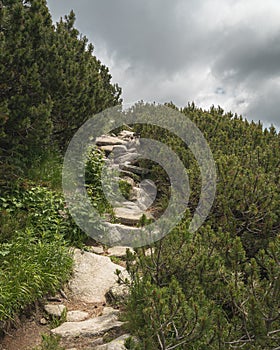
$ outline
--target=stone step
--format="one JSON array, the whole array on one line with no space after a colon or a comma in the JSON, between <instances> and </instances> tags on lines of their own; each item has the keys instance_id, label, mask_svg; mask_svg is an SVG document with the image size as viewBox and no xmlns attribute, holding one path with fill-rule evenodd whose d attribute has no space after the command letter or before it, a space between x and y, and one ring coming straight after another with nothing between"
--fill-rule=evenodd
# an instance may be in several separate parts
<instances>
[{"instance_id":1,"label":"stone step","mask_svg":"<svg viewBox=\"0 0 280 350\"><path fill-rule=\"evenodd\" d=\"M114 310L114 311L107 314L89 319L84 321L78 322L66 322L58 327L51 330L52 334L58 335L64 338L88 337L92 337L102 335L110 330L115 329L120 327L125 323L118 320L118 310Z\"/></svg>"},{"instance_id":2,"label":"stone step","mask_svg":"<svg viewBox=\"0 0 280 350\"><path fill-rule=\"evenodd\" d=\"M135 152L131 153L127 153L119 156L113 159L115 164L120 164L128 162L133 165L133 163L136 163L138 159L139 159L141 155L139 153Z\"/></svg>"},{"instance_id":3,"label":"stone step","mask_svg":"<svg viewBox=\"0 0 280 350\"><path fill-rule=\"evenodd\" d=\"M126 171L139 175L145 175L149 173L151 171L148 169L142 168L131 164L127 162L127 163L119 165L120 169Z\"/></svg>"},{"instance_id":4,"label":"stone step","mask_svg":"<svg viewBox=\"0 0 280 350\"><path fill-rule=\"evenodd\" d=\"M114 212L115 216L122 224L127 225L133 225L131 226L137 225L139 221L142 217L144 214L148 218L152 218L150 214L143 211L135 204L132 202L127 202L130 203L123 207L115 208L114 207ZM126 201L122 204L125 205Z\"/></svg>"},{"instance_id":5,"label":"stone step","mask_svg":"<svg viewBox=\"0 0 280 350\"><path fill-rule=\"evenodd\" d=\"M110 136L106 135L102 135L102 136L96 138L96 145L101 146L108 146L119 145L123 145L127 142L117 137Z\"/></svg>"}]
</instances>

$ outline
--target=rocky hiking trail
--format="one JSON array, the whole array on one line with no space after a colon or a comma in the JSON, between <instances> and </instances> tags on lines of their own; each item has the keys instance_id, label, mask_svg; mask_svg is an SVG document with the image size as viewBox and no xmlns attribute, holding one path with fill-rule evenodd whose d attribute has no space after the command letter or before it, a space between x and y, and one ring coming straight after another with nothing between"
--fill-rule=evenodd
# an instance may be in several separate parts
<instances>
[{"instance_id":1,"label":"rocky hiking trail","mask_svg":"<svg viewBox=\"0 0 280 350\"><path fill-rule=\"evenodd\" d=\"M109 136L105 135L97 138L96 144L106 155L105 161L109 163L111 168L117 170L121 176L121 179L129 184L131 189L129 199L114 205L114 213L118 223L108 223L109 230L112 235L114 243L112 247L105 250L103 245L93 246L87 246L85 250L74 249L73 253L74 259L74 268L72 278L64 288L55 297L47 299L43 311L37 310L18 330L6 335L2 344L0 350L26 350L40 344L41 334L50 333L61 337L60 344L67 350L120 350L125 349L125 341L130 335L125 332L125 323L121 319L121 303L128 294L128 285L120 282L125 280L129 281L129 276L125 268L124 258L128 249L134 249L118 244L123 242L127 236L132 235L144 213L148 219L154 219L148 209L154 201L156 194L156 188L153 182L149 180L141 181L141 176L150 171L139 167L136 160L139 155L137 148L139 141L132 131L124 130L116 136ZM118 264L112 262L111 257L118 262ZM110 158L111 152L114 152L114 157ZM55 325L54 320L59 320Z\"/></svg>"}]
</instances>

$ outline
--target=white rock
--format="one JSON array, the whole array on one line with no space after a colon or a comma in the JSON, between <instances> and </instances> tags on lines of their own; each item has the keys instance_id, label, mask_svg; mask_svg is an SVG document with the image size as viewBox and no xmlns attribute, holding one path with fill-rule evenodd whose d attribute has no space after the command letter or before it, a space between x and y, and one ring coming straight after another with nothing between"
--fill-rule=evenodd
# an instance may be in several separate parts
<instances>
[{"instance_id":1,"label":"white rock","mask_svg":"<svg viewBox=\"0 0 280 350\"><path fill-rule=\"evenodd\" d=\"M106 295L107 298L110 303L117 303L125 300L128 298L130 290L128 285L116 283L113 287L112 286Z\"/></svg>"},{"instance_id":2,"label":"white rock","mask_svg":"<svg viewBox=\"0 0 280 350\"><path fill-rule=\"evenodd\" d=\"M113 151L114 147L115 146L110 145L106 145L104 146L100 146L100 149L104 151L105 153L109 153Z\"/></svg>"},{"instance_id":3,"label":"white rock","mask_svg":"<svg viewBox=\"0 0 280 350\"><path fill-rule=\"evenodd\" d=\"M135 133L133 131L123 130L119 133L119 135L118 136L123 139L134 139L135 137Z\"/></svg>"},{"instance_id":4,"label":"white rock","mask_svg":"<svg viewBox=\"0 0 280 350\"><path fill-rule=\"evenodd\" d=\"M102 246L91 246L87 248L89 249L88 250L93 253L98 254L103 254L104 252L104 250Z\"/></svg>"},{"instance_id":5,"label":"white rock","mask_svg":"<svg viewBox=\"0 0 280 350\"><path fill-rule=\"evenodd\" d=\"M42 325L46 325L48 322L44 317L40 319L40 324Z\"/></svg>"},{"instance_id":6,"label":"white rock","mask_svg":"<svg viewBox=\"0 0 280 350\"><path fill-rule=\"evenodd\" d=\"M152 218L151 214L145 212L138 207L136 203L130 202L132 204L127 205L125 201L124 203L122 204L126 206L114 208L114 212L115 216L122 224L129 225L136 225L139 221L142 217L144 213L147 218Z\"/></svg>"},{"instance_id":7,"label":"white rock","mask_svg":"<svg viewBox=\"0 0 280 350\"><path fill-rule=\"evenodd\" d=\"M115 246L108 249L108 256L125 257L127 249L133 253L134 251L131 247L123 246Z\"/></svg>"},{"instance_id":8,"label":"white rock","mask_svg":"<svg viewBox=\"0 0 280 350\"><path fill-rule=\"evenodd\" d=\"M106 225L106 231L108 231L107 238L106 236L107 244L110 246L122 245L127 246L133 246L133 243L135 239L135 235L139 234L140 230L136 227L132 227L119 224L114 224L107 222Z\"/></svg>"},{"instance_id":9,"label":"white rock","mask_svg":"<svg viewBox=\"0 0 280 350\"><path fill-rule=\"evenodd\" d=\"M112 329L120 327L124 323L119 321L118 320L118 316L114 313L112 314L104 315L87 320L80 322L66 322L56 328L51 330L51 332L65 338L80 337L92 337L104 334L106 332Z\"/></svg>"},{"instance_id":10,"label":"white rock","mask_svg":"<svg viewBox=\"0 0 280 350\"><path fill-rule=\"evenodd\" d=\"M83 252L77 248L74 252L74 270L73 277L69 283L69 287L73 294L74 298L87 303L105 303L106 301L105 294L114 284L117 280L115 272L117 269L123 272L124 268L111 262L109 257L102 256L88 252Z\"/></svg>"},{"instance_id":11,"label":"white rock","mask_svg":"<svg viewBox=\"0 0 280 350\"><path fill-rule=\"evenodd\" d=\"M86 312L81 311L77 310L72 310L74 311L69 311L67 312L66 321L69 322L78 322L83 321L89 318L89 314Z\"/></svg>"},{"instance_id":12,"label":"white rock","mask_svg":"<svg viewBox=\"0 0 280 350\"><path fill-rule=\"evenodd\" d=\"M99 146L119 145L122 145L126 143L125 141L117 137L107 136L108 135L104 135L100 137L97 137L96 140L96 144Z\"/></svg>"},{"instance_id":13,"label":"white rock","mask_svg":"<svg viewBox=\"0 0 280 350\"><path fill-rule=\"evenodd\" d=\"M125 334L110 342L109 343L98 346L94 349L99 350L125 350L126 348L124 344L125 344L125 340L131 336L129 334Z\"/></svg>"},{"instance_id":14,"label":"white rock","mask_svg":"<svg viewBox=\"0 0 280 350\"><path fill-rule=\"evenodd\" d=\"M115 309L111 307L104 307L103 312L102 310L102 315L108 315L112 314L110 315L116 314L114 315L119 315L120 311L117 309Z\"/></svg>"},{"instance_id":15,"label":"white rock","mask_svg":"<svg viewBox=\"0 0 280 350\"><path fill-rule=\"evenodd\" d=\"M61 317L63 313L66 309L65 305L61 304L60 305L56 304L46 304L44 307L44 309L49 315L57 317Z\"/></svg>"}]
</instances>

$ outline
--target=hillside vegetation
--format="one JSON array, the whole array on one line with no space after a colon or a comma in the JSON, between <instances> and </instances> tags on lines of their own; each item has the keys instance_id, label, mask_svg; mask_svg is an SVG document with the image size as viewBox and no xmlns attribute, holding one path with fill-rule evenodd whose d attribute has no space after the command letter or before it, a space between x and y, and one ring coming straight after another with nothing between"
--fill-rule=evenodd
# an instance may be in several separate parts
<instances>
[{"instance_id":1,"label":"hillside vegetation","mask_svg":"<svg viewBox=\"0 0 280 350\"><path fill-rule=\"evenodd\" d=\"M107 68L93 55L94 47L74 28L75 16L72 12L58 23L53 25L45 0L1 0L0 5L0 182L1 187L0 200L0 222L1 226L0 247L0 325L3 329L7 321L13 319L34 301L48 293L53 293L68 279L71 272L72 262L69 245L80 245L86 237L68 216L61 189L61 171L63 155L68 143L75 132L88 118L102 110L120 103L121 89L116 85L111 84L111 77Z\"/></svg>"},{"instance_id":2,"label":"hillside vegetation","mask_svg":"<svg viewBox=\"0 0 280 350\"><path fill-rule=\"evenodd\" d=\"M280 173L280 136L274 128L264 129L260 123L249 122L231 113L226 113L219 107L204 111L191 103L180 111L200 128L208 142L213 153L217 170L217 191L214 203L208 218L199 230L192 235L188 230L190 222L198 203L201 189L201 180L198 165L190 151L183 142L166 130L154 126L140 125L136 129L144 138L154 138L168 144L182 159L189 175L191 192L187 211L184 220L168 235L152 247L148 255L146 249L138 249L137 254L128 254L128 269L133 280L127 315L132 332L142 340L136 349L231 349L235 348L250 349L278 349L280 342L280 191L279 183ZM167 203L169 182L164 173L158 165L149 161L143 161L143 165L153 169L153 177L161 191L161 199L156 203L159 209ZM141 103L133 107L134 114L141 110ZM172 104L167 104L172 108L178 109Z\"/></svg>"},{"instance_id":3,"label":"hillside vegetation","mask_svg":"<svg viewBox=\"0 0 280 350\"><path fill-rule=\"evenodd\" d=\"M128 345L131 349L164 350L223 350L227 349L278 350L280 342L280 136L273 126L266 130L261 123L250 122L232 113L226 113L219 107L205 111L192 104L180 109L168 102L167 106L181 112L183 118L190 118L203 133L213 153L217 172L217 192L210 214L197 232L190 233L188 227L200 199L201 177L198 165L192 153L183 142L167 130L150 125L133 125L134 131L142 137L154 139L165 143L177 153L186 168L190 181L191 193L184 219L164 238L149 247L137 248L135 254L127 253L127 268L131 276L130 296L125 307L129 331L140 340ZM121 103L121 89L112 83L108 69L94 55L94 47L74 28L75 16L72 12L54 26L45 0L0 0L0 223L1 227L0 246L0 328L4 329L8 321L14 319L35 301L49 293L54 293L71 276L72 260L69 246L81 246L87 237L76 225L67 211L61 189L61 169L64 153L71 138L79 127L94 114ZM170 184L165 172L159 165L148 160L141 160L142 167L151 169L150 177L158 186L158 196L153 206L156 213L162 213L167 206L170 193ZM92 158L88 163L88 190L101 212L112 209L101 192L100 177L102 165L100 154L92 153ZM136 114L142 113L142 102L133 106L130 111Z\"/></svg>"}]
</instances>

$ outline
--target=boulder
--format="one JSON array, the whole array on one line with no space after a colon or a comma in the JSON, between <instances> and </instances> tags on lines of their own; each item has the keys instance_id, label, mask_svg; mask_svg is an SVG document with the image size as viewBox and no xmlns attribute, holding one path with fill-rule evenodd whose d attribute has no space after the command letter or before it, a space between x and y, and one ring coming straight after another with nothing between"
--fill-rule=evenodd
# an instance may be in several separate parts
<instances>
[{"instance_id":1,"label":"boulder","mask_svg":"<svg viewBox=\"0 0 280 350\"><path fill-rule=\"evenodd\" d=\"M98 254L103 254L104 252L103 246L92 246L88 247L88 250L93 253Z\"/></svg>"},{"instance_id":2,"label":"boulder","mask_svg":"<svg viewBox=\"0 0 280 350\"><path fill-rule=\"evenodd\" d=\"M106 301L105 295L109 289L113 286L117 279L115 272L117 269L121 271L125 270L124 268L111 262L109 257L102 256L88 252L84 252L78 249L74 250L74 268L73 277L69 283L69 287L73 294L74 298L87 303L105 303Z\"/></svg>"}]
</instances>

